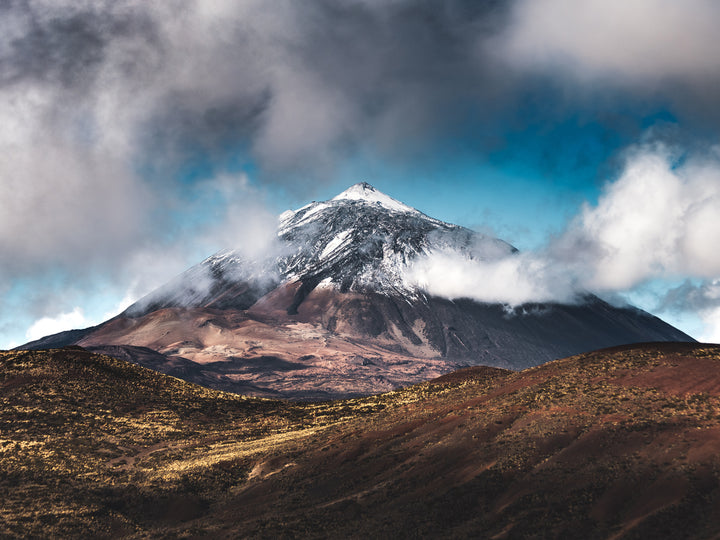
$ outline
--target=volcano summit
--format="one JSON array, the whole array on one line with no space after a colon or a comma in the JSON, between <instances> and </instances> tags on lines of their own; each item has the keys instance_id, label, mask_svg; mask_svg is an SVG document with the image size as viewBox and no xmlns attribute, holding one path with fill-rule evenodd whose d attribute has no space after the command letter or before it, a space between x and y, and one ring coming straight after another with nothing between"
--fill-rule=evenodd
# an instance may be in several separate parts
<instances>
[{"instance_id":1,"label":"volcano summit","mask_svg":"<svg viewBox=\"0 0 720 540\"><path fill-rule=\"evenodd\" d=\"M280 216L274 254L252 259L233 249L218 252L145 297L114 318L93 328L57 334L26 345L22 348L41 348L74 344L130 360L178 377L219 389L255 395L307 399L320 399L377 393L432 378L466 365L485 365L519 370L558 358L610 346L643 341L693 341L690 337L650 314L634 308L617 308L588 293L573 304L537 304L516 308L464 299L451 300L430 295L408 277L410 268L418 258L440 251L486 260L511 256L518 251L506 242L432 218L380 192L366 183L358 183L329 201L315 202Z\"/></svg>"}]
</instances>

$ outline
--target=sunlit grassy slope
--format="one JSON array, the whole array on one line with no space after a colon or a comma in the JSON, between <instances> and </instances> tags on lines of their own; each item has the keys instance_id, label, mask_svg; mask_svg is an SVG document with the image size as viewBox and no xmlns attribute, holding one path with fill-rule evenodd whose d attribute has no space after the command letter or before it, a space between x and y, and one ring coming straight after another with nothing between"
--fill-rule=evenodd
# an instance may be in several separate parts
<instances>
[{"instance_id":1,"label":"sunlit grassy slope","mask_svg":"<svg viewBox=\"0 0 720 540\"><path fill-rule=\"evenodd\" d=\"M346 537L374 535L472 537L712 537L720 532L720 347L691 344L654 344L589 353L517 373L488 368L473 368L402 390L367 398L324 403L294 403L248 398L212 391L114 359L78 349L0 353L0 536L71 536Z\"/></svg>"}]
</instances>

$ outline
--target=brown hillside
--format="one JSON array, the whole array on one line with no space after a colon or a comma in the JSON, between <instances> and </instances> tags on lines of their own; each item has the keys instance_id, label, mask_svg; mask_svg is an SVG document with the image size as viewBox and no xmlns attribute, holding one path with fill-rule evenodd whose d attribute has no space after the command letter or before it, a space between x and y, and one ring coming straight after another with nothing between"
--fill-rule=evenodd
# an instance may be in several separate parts
<instances>
[{"instance_id":1,"label":"brown hillside","mask_svg":"<svg viewBox=\"0 0 720 540\"><path fill-rule=\"evenodd\" d=\"M720 346L689 344L647 344L580 355L520 372L475 368L395 392L362 399L306 404L243 398L202 388L106 357L75 350L0 353L0 527L8 536L92 535L96 536L323 537L383 537L712 538L720 533Z\"/></svg>"}]
</instances>

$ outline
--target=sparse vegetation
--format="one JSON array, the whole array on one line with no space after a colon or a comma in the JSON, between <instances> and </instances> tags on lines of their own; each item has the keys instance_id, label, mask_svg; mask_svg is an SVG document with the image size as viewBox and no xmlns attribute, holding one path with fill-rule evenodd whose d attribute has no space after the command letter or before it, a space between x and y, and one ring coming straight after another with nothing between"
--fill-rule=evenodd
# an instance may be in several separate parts
<instances>
[{"instance_id":1,"label":"sparse vegetation","mask_svg":"<svg viewBox=\"0 0 720 540\"><path fill-rule=\"evenodd\" d=\"M368 398L322 403L295 403L249 398L209 390L105 356L93 355L79 348L0 353L0 537L88 536L100 537L193 536L358 536L382 530L397 536L476 536L478 532L499 538L531 535L552 537L665 536L710 537L720 532L720 518L714 510L720 497L720 348L686 344L607 350L566 359L518 373L476 367L431 382Z\"/></svg>"}]
</instances>

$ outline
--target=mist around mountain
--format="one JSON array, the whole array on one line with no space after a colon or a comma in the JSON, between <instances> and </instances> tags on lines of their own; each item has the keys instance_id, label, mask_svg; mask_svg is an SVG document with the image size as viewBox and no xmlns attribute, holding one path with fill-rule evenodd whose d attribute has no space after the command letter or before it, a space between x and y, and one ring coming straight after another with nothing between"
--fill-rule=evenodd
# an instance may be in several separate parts
<instances>
[{"instance_id":1,"label":"mist around mountain","mask_svg":"<svg viewBox=\"0 0 720 540\"><path fill-rule=\"evenodd\" d=\"M266 250L251 257L235 249L218 252L133 304L124 313L89 330L64 333L30 343L21 348L40 348L76 344L120 357L166 373L217 389L259 396L318 400L373 394L430 379L465 366L483 365L518 370L566 356L615 345L651 341L693 341L689 336L636 307L616 307L583 290L563 302L484 303L469 297L446 297L430 294L418 279L417 266L439 254L481 265L521 257L516 248L501 240L432 218L380 192L366 183L357 184L328 201L314 202L280 215L276 241ZM516 276L509 272L502 287L511 288Z\"/></svg>"}]
</instances>

